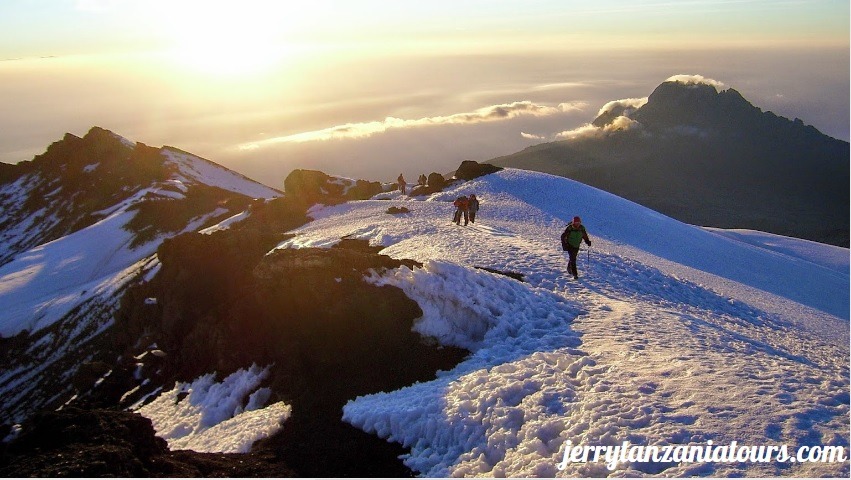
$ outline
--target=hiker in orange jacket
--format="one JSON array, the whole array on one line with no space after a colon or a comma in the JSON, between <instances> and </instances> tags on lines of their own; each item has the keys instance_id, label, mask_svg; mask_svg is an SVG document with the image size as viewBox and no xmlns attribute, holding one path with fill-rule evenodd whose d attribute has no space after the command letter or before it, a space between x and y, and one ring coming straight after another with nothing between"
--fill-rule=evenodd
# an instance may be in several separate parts
<instances>
[{"instance_id":1,"label":"hiker in orange jacket","mask_svg":"<svg viewBox=\"0 0 851 480\"><path fill-rule=\"evenodd\" d=\"M460 220L463 213L464 219L464 226L468 225L469 220L468 205L468 198L465 196L461 196L456 199L453 203L456 208L453 219L454 223L460 226Z\"/></svg>"}]
</instances>

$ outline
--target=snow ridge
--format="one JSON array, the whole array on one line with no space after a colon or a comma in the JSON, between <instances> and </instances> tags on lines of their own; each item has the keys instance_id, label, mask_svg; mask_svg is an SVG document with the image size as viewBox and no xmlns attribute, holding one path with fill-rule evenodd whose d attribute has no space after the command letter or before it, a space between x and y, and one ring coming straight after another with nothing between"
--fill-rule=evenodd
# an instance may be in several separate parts
<instances>
[{"instance_id":1,"label":"snow ridge","mask_svg":"<svg viewBox=\"0 0 851 480\"><path fill-rule=\"evenodd\" d=\"M620 445L623 441L656 446L738 442L743 445L832 445L848 447L849 377L848 359L849 256L837 256L833 247L799 243L796 239L759 237L758 245L677 221L607 193L558 177L509 169L462 184L422 200L391 193L391 204L405 206L411 213L395 216L384 214L388 201L368 200L312 210L314 221L300 228L280 248L333 245L342 238L360 238L385 247L381 254L422 261L422 268L402 268L366 279L372 283L401 287L424 311L413 329L444 344L464 346L473 352L465 361L432 381L351 400L344 408L344 421L411 449L404 462L423 476L766 476L847 476L848 464L688 464L625 463L610 472L603 463L576 463L559 472L563 444ZM568 219L581 214L594 246L580 253L580 281L568 279L558 238ZM474 192L482 204L476 224L457 226L451 223L451 199ZM523 274L525 282L482 271L476 266Z\"/></svg>"}]
</instances>

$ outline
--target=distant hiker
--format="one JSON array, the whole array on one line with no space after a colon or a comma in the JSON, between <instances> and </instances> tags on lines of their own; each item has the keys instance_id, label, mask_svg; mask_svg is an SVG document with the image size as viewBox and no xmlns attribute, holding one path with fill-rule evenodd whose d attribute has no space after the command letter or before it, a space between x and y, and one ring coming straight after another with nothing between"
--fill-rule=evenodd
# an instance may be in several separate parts
<instances>
[{"instance_id":1,"label":"distant hiker","mask_svg":"<svg viewBox=\"0 0 851 480\"><path fill-rule=\"evenodd\" d=\"M453 219L454 223L460 226L460 220L463 213L464 223L465 227L469 222L468 211L468 198L465 196L461 196L456 199L453 204L456 208Z\"/></svg>"},{"instance_id":2,"label":"distant hiker","mask_svg":"<svg viewBox=\"0 0 851 480\"><path fill-rule=\"evenodd\" d=\"M421 186L426 186L427 182L427 178L425 174L421 174L418 179L418 185Z\"/></svg>"},{"instance_id":3,"label":"distant hiker","mask_svg":"<svg viewBox=\"0 0 851 480\"><path fill-rule=\"evenodd\" d=\"M582 240L589 246L591 245L586 229L582 224L580 217L575 216L572 223L568 224L561 236L561 241L563 249L569 253L568 273L573 275L574 279L578 279L577 262L577 258Z\"/></svg>"},{"instance_id":4,"label":"distant hiker","mask_svg":"<svg viewBox=\"0 0 851 480\"><path fill-rule=\"evenodd\" d=\"M471 223L475 223L476 214L479 209L479 202L475 195L476 194L471 194L468 200L468 205L469 219Z\"/></svg>"},{"instance_id":5,"label":"distant hiker","mask_svg":"<svg viewBox=\"0 0 851 480\"><path fill-rule=\"evenodd\" d=\"M404 178L402 173L401 172L397 179L398 189L402 194L406 194L406 182Z\"/></svg>"}]
</instances>

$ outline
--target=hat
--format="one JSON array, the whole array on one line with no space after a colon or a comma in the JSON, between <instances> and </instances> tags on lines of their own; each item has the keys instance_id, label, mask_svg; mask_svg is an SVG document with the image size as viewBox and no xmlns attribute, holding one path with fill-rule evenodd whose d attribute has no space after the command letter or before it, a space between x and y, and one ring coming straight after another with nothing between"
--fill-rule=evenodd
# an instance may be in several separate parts
<instances>
[{"instance_id":1,"label":"hat","mask_svg":"<svg viewBox=\"0 0 851 480\"><path fill-rule=\"evenodd\" d=\"M581 220L579 216L575 216L573 219L573 223L581 223Z\"/></svg>"}]
</instances>

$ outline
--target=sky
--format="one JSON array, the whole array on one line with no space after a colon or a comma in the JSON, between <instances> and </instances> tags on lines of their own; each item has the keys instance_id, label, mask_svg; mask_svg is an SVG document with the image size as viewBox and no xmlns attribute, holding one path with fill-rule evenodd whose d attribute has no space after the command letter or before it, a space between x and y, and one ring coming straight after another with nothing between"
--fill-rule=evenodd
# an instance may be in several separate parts
<instances>
[{"instance_id":1,"label":"sky","mask_svg":"<svg viewBox=\"0 0 851 480\"><path fill-rule=\"evenodd\" d=\"M433 171L448 172L465 159L482 161L555 138L555 134L591 122L601 106L612 100L647 97L658 84L675 74L701 75L740 91L754 105L792 119L797 117L836 138L849 139L849 4L841 1L700 0L676 2L650 1L511 1L349 2L322 0L309 2L227 1L10 0L0 3L0 159L8 164L31 159L67 132L82 136L94 124L150 146L171 145L208 158L277 188L293 168L315 168L338 174L373 180L394 180L400 171L410 178Z\"/></svg>"}]
</instances>

